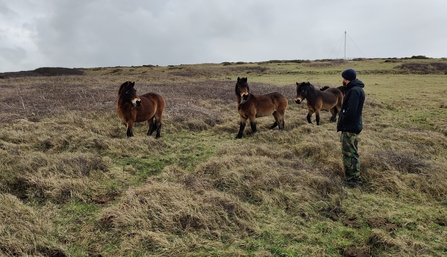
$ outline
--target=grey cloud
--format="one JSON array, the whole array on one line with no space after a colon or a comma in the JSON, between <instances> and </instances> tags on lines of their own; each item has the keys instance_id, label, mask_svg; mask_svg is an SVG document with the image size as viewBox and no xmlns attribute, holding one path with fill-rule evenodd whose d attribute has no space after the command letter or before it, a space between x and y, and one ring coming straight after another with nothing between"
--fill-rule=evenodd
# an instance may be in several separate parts
<instances>
[{"instance_id":1,"label":"grey cloud","mask_svg":"<svg viewBox=\"0 0 447 257\"><path fill-rule=\"evenodd\" d=\"M215 1L194 0L186 1L178 0L156 1L132 0L123 2L115 0L71 1L45 0L37 1L16 0L10 3L0 3L0 24L7 24L0 28L0 49L2 53L0 71L7 71L11 69L32 69L45 66L85 67L154 64L158 65L234 61L261 61L273 59L307 59L340 58L331 53L345 30L353 41L348 41L351 54L347 57L402 57L420 54L435 57L446 57L444 47L447 37L444 27L447 19L443 13L447 6L447 2L441 0L417 1L398 0L356 1L349 0L335 1L289 1L285 0Z\"/></svg>"}]
</instances>

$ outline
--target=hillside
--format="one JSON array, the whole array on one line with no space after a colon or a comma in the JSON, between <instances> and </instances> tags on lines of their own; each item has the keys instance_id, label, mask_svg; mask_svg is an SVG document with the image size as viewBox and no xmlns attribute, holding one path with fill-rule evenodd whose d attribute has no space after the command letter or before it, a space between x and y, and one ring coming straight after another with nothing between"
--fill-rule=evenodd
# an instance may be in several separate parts
<instances>
[{"instance_id":1,"label":"hillside","mask_svg":"<svg viewBox=\"0 0 447 257\"><path fill-rule=\"evenodd\" d=\"M0 206L0 255L7 256L356 256L445 256L447 252L447 111L447 59L406 58L402 59L323 60L317 61L273 61L258 63L231 63L166 66L110 67L85 69L44 68L16 73L0 73ZM309 81L318 88L327 85L334 87L341 85L341 71L349 67L355 68L365 85L364 130L359 137L363 187L353 189L342 187L343 175L339 137L329 112L322 112L321 125L307 124L307 104L295 104L295 82ZM119 121L115 109L118 88L124 81L135 81L138 94L157 92L167 100L160 140L146 136L147 123L136 124L133 138L126 138L126 127ZM258 118L258 132L252 134L248 124L242 139L234 139L239 129L234 88L237 77L246 77L253 93L281 92L289 101L285 119L285 131L269 130L273 117Z\"/></svg>"}]
</instances>

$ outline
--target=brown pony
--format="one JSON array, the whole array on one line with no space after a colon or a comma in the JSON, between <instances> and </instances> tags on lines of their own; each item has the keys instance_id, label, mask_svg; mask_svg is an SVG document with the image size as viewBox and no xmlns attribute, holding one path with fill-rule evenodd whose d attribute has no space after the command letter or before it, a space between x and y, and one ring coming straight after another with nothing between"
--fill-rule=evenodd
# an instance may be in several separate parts
<instances>
[{"instance_id":1,"label":"brown pony","mask_svg":"<svg viewBox=\"0 0 447 257\"><path fill-rule=\"evenodd\" d=\"M288 99L278 92L273 92L268 94L260 95L250 93L249 87L247 82L247 78L239 78L238 76L235 89L238 105L238 112L240 115L240 127L236 138L241 138L245 127L247 119L250 121L252 132L256 132L256 117L261 117L273 114L275 121L269 129L272 129L278 126L280 130L284 130L284 116L288 103Z\"/></svg>"},{"instance_id":2,"label":"brown pony","mask_svg":"<svg viewBox=\"0 0 447 257\"><path fill-rule=\"evenodd\" d=\"M328 110L332 113L332 117L330 119L331 123L336 121L336 115L340 112L343 99L343 93L339 89L335 88L329 88L325 90L316 90L314 86L308 82L297 83L297 95L295 99L295 103L299 104L305 99L307 99L308 112L307 119L308 122L311 123L311 116L315 111L316 117L316 122L318 126L320 122L320 110Z\"/></svg>"},{"instance_id":3,"label":"brown pony","mask_svg":"<svg viewBox=\"0 0 447 257\"><path fill-rule=\"evenodd\" d=\"M343 96L345 95L346 91L346 86L340 86L336 88L338 89L342 92ZM320 91L326 91L324 90L331 88L328 86L322 86L324 87L320 88Z\"/></svg>"},{"instance_id":4,"label":"brown pony","mask_svg":"<svg viewBox=\"0 0 447 257\"><path fill-rule=\"evenodd\" d=\"M121 85L118 93L117 112L118 116L127 127L127 137L133 137L133 132L132 130L134 122L139 122L148 121L149 129L147 133L149 137L153 132L156 131L156 138L160 137L162 114L165 107L165 101L163 97L155 93L149 93L139 96L136 93L136 89L134 88L135 82L127 81Z\"/></svg>"}]
</instances>

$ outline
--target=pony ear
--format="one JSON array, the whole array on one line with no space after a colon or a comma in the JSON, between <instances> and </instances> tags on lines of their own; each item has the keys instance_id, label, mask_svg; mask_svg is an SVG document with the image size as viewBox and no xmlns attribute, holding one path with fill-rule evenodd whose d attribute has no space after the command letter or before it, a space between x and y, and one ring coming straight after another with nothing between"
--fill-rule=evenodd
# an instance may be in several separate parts
<instances>
[{"instance_id":1,"label":"pony ear","mask_svg":"<svg viewBox=\"0 0 447 257\"><path fill-rule=\"evenodd\" d=\"M240 77L238 77L237 80L238 83L240 81Z\"/></svg>"}]
</instances>

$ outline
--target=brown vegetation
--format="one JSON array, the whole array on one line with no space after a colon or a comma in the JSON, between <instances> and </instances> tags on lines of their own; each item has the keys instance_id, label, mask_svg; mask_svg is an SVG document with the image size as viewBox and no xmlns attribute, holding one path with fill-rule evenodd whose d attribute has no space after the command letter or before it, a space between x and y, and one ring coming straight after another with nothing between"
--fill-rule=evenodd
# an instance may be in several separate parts
<instances>
[{"instance_id":1,"label":"brown vegetation","mask_svg":"<svg viewBox=\"0 0 447 257\"><path fill-rule=\"evenodd\" d=\"M4 73L0 73L0 78L2 79L6 78L19 77L26 77L47 76L54 76L75 75L82 75L84 74L82 70L80 69L61 68L51 67L42 67L44 68L39 68L32 71L9 72Z\"/></svg>"},{"instance_id":2,"label":"brown vegetation","mask_svg":"<svg viewBox=\"0 0 447 257\"><path fill-rule=\"evenodd\" d=\"M405 70L411 73L422 74L447 74L447 63L443 62L433 62L429 63L406 63L399 66L398 68Z\"/></svg>"}]
</instances>

